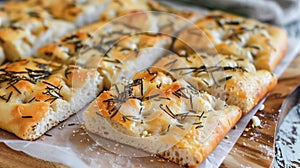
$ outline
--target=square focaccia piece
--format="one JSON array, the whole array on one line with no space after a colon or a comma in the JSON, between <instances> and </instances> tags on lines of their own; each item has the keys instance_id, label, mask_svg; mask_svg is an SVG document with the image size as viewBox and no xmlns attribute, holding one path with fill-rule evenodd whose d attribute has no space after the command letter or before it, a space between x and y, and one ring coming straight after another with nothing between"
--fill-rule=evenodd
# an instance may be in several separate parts
<instances>
[{"instance_id":1,"label":"square focaccia piece","mask_svg":"<svg viewBox=\"0 0 300 168\"><path fill-rule=\"evenodd\" d=\"M0 67L0 108L0 128L12 133L24 140L33 140L38 138L50 129L73 114L78 111L95 98L102 89L102 78L97 71L84 69L76 66L67 66L39 59L28 59L30 58L17 61L18 62L6 63Z\"/></svg>"},{"instance_id":2,"label":"square focaccia piece","mask_svg":"<svg viewBox=\"0 0 300 168\"><path fill-rule=\"evenodd\" d=\"M230 129L231 129L241 116L241 112L239 108L235 106L229 106L225 102L214 97L205 92L200 92L189 83L183 80L176 80L167 74L154 68L138 73L129 81L124 80L115 84L111 89L102 93L88 108L83 115L85 125L88 130L105 138L113 140L119 143L126 144L150 153L157 153L164 158L172 161L178 164L188 166L196 166L202 162L214 149Z\"/></svg>"},{"instance_id":3,"label":"square focaccia piece","mask_svg":"<svg viewBox=\"0 0 300 168\"><path fill-rule=\"evenodd\" d=\"M74 24L78 27L95 21L98 20L98 16L102 13L105 7L107 6L108 0L67 0L63 1L59 0L26 0L24 1L13 1L5 3L4 2L3 8L4 8L8 11L18 11L33 7L40 7L50 13L53 18L70 22Z\"/></svg>"},{"instance_id":4,"label":"square focaccia piece","mask_svg":"<svg viewBox=\"0 0 300 168\"><path fill-rule=\"evenodd\" d=\"M69 0L65 1L49 0L42 1L36 0L29 0L27 1L15 1L7 2L2 5L2 10L0 13L1 27L0 31L1 37L0 43L8 60L13 61L33 55L36 49L48 43L53 41L75 29L76 26L81 26L97 20L99 15L104 9L105 5L105 1L97 0L77 1Z\"/></svg>"},{"instance_id":5,"label":"square focaccia piece","mask_svg":"<svg viewBox=\"0 0 300 168\"><path fill-rule=\"evenodd\" d=\"M172 35L176 34L176 32L180 30L186 26L200 17L199 13L193 11L189 11L178 9L154 1L140 0L142 1L128 0L112 0L109 4L105 11L100 15L100 21L109 21L121 18L125 16L133 15L133 13L145 12L148 15L154 16L158 32L167 34Z\"/></svg>"},{"instance_id":6,"label":"square focaccia piece","mask_svg":"<svg viewBox=\"0 0 300 168\"><path fill-rule=\"evenodd\" d=\"M79 64L85 65L91 57L101 57L107 52L123 38L126 37L131 38L129 37L134 36L137 34L144 34L150 31L155 30L156 25L152 17L143 12L139 12L134 14L134 16L127 17L121 20L115 20L108 23L104 22L96 22L92 24L87 25L78 29L77 30L62 37L58 42L54 42L39 48L35 54L38 57L43 58L47 60L52 60L60 62L68 63L72 63L76 62Z\"/></svg>"},{"instance_id":7,"label":"square focaccia piece","mask_svg":"<svg viewBox=\"0 0 300 168\"><path fill-rule=\"evenodd\" d=\"M131 0L112 0L108 5L108 6L104 12L100 15L100 20L103 21L108 21L129 13L133 11L152 11L165 12L178 15L186 19L190 19L198 17L199 15L198 13L191 11L187 11L173 8L155 1L139 0L141 1Z\"/></svg>"},{"instance_id":8,"label":"square focaccia piece","mask_svg":"<svg viewBox=\"0 0 300 168\"><path fill-rule=\"evenodd\" d=\"M205 91L225 101L231 105L235 105L241 108L244 114L248 113L272 88L274 88L277 83L277 79L271 72L264 70L256 70L255 66L246 58L239 58L229 55L223 55L219 54L214 56L202 54L202 55L181 56L175 55L171 55L162 58L154 65L163 69L171 74L176 78L183 78L197 86L197 89Z\"/></svg>"},{"instance_id":9,"label":"square focaccia piece","mask_svg":"<svg viewBox=\"0 0 300 168\"><path fill-rule=\"evenodd\" d=\"M117 42L100 60L97 65L99 71L105 79L105 88L109 88L112 84L123 79L129 79L133 76L135 72L143 70L152 65L161 57L166 54L165 48L168 48L171 42L171 38L163 35L149 34L140 34L129 37L126 37Z\"/></svg>"},{"instance_id":10,"label":"square focaccia piece","mask_svg":"<svg viewBox=\"0 0 300 168\"><path fill-rule=\"evenodd\" d=\"M149 67L168 51L165 51L171 43L171 37L162 34L142 33L133 33L130 31L135 31L121 24L117 24L108 30L105 28L101 31L91 34L84 31L86 30L78 30L77 32L64 36L61 40L61 42L56 42L37 49L36 56L44 59L57 61L62 63L75 64L90 68L98 68L99 72L105 77L105 88L109 88L111 84L123 78L129 77L133 75L133 72ZM93 25L89 29L93 29L98 26Z\"/></svg>"},{"instance_id":11,"label":"square focaccia piece","mask_svg":"<svg viewBox=\"0 0 300 168\"><path fill-rule=\"evenodd\" d=\"M28 28L16 27L12 26L3 28L0 29L0 44L3 48L6 59L10 61L14 61L22 58L31 56L38 47L40 47L66 33L71 31L74 27L67 23L58 21L58 22L53 21L47 23L43 22L37 22L36 29L32 30L26 29ZM57 26L63 26L64 28L59 30Z\"/></svg>"},{"instance_id":12,"label":"square focaccia piece","mask_svg":"<svg viewBox=\"0 0 300 168\"><path fill-rule=\"evenodd\" d=\"M28 7L24 6L24 9L20 10L15 10L18 6L12 9L8 8L8 10L4 5L3 11L1 11L3 21L0 30L0 45L2 46L6 59L10 61L14 61L22 58L31 56L37 48L55 40L64 34L71 32L75 27L74 25L69 22L64 22L66 21L52 19L51 15L46 11L42 8L37 6L35 7Z\"/></svg>"},{"instance_id":13,"label":"square focaccia piece","mask_svg":"<svg viewBox=\"0 0 300 168\"><path fill-rule=\"evenodd\" d=\"M219 11L215 11L208 14L183 31L179 37L183 41L177 41L175 45L178 53L182 50L189 50L190 53L199 50L203 52L210 49L218 53L223 54L232 55L241 58L247 58L252 61L253 61L257 69L263 69L272 71L280 61L285 54L287 47L287 33L281 28L262 23L258 21ZM185 41L189 46L183 45Z\"/></svg>"}]
</instances>

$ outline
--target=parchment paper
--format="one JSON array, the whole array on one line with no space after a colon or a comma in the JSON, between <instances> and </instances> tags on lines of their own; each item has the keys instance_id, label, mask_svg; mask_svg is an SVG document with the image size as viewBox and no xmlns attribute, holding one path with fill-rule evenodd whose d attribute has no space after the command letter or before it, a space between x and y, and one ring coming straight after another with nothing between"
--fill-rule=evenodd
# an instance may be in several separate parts
<instances>
[{"instance_id":1,"label":"parchment paper","mask_svg":"<svg viewBox=\"0 0 300 168\"><path fill-rule=\"evenodd\" d=\"M82 168L89 167L162 167L176 167L177 165L156 157L148 156L150 157L129 157L121 156L105 150L91 139L85 130L84 130L79 122L79 117L82 113L82 111L75 115L51 130L45 135L39 139L33 142L23 141L18 139L13 135L2 130L0 130L0 142L3 142L14 150L21 151L38 158L49 161L62 163L71 167L78 167ZM228 139L223 139L214 151L199 167L218 167L225 158L243 131L249 121L256 112L264 100L262 100L252 111L241 119L237 124L237 128L228 133ZM299 50L300 45L298 40L290 38L288 52L286 56L278 67L274 72L276 76L280 76L284 70L294 58ZM107 141L106 143L104 140L102 145L110 146L111 149L113 144L116 149L122 148L127 149L123 145Z\"/></svg>"}]
</instances>

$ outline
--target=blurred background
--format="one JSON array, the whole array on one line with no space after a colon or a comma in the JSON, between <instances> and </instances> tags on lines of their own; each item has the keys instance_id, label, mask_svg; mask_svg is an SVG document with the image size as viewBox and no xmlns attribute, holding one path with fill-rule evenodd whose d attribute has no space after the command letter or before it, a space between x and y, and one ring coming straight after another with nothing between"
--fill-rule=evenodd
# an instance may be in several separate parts
<instances>
[{"instance_id":1,"label":"blurred background","mask_svg":"<svg viewBox=\"0 0 300 168\"><path fill-rule=\"evenodd\" d=\"M221 10L240 15L257 19L261 21L266 22L284 27L285 27L289 34L289 36L296 37L300 37L300 0L172 0L179 3L187 5L198 6L204 7L213 10Z\"/></svg>"}]
</instances>

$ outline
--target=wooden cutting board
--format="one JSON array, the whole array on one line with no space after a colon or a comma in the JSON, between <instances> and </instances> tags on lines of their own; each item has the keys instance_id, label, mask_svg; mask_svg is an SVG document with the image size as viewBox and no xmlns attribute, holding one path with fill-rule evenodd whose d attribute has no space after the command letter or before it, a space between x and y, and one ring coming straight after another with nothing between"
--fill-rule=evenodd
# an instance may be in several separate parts
<instances>
[{"instance_id":1,"label":"wooden cutting board","mask_svg":"<svg viewBox=\"0 0 300 168\"><path fill-rule=\"evenodd\" d=\"M238 140L233 148L229 154L226 158L221 166L222 168L243 167L253 167L257 168L262 167L271 167L273 162L274 154L274 143L275 129L277 124L277 120L279 115L279 110L282 103L288 94L292 92L300 83L300 52L297 57L293 61L279 79L278 84L274 90L270 93L266 100L264 104L265 108L262 110L257 112L256 114L260 119L264 128L255 127L257 128L252 128L252 121L249 122L241 137Z\"/></svg>"},{"instance_id":2,"label":"wooden cutting board","mask_svg":"<svg viewBox=\"0 0 300 168\"><path fill-rule=\"evenodd\" d=\"M267 99L264 103L265 107L263 110L257 112L256 116L258 116L262 122L263 128L255 127L257 128L252 128L252 123L251 120L242 135L237 142L229 154L226 158L221 166L222 168L243 167L271 167L274 155L274 142L275 130L277 121L279 114L278 110L279 110L282 103L285 98L300 82L300 52L295 59L280 78L277 86L269 95ZM0 167L10 168L11 167L17 167L30 168L34 167L53 168L61 168L67 166L57 163L49 162L34 158L25 154L25 153L12 150L2 143L0 143Z\"/></svg>"}]
</instances>

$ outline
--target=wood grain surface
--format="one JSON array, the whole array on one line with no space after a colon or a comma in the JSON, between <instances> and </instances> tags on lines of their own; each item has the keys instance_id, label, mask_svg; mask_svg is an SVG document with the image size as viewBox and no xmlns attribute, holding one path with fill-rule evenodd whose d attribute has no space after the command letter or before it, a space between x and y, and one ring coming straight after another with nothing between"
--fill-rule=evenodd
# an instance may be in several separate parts
<instances>
[{"instance_id":1,"label":"wood grain surface","mask_svg":"<svg viewBox=\"0 0 300 168\"><path fill-rule=\"evenodd\" d=\"M276 124L279 112L278 111L284 99L300 82L300 53L298 55L285 72L281 77L277 86L269 95L265 103L264 102L265 108L262 110L257 112L256 116L258 116L262 123L262 128L257 127L253 129L251 120L242 135L237 142L229 154L226 158L221 166L222 168L245 167L271 167L274 155L274 140ZM25 153L12 150L2 143L0 143L0 168L8 168L15 167L30 168L34 167L53 168L63 168L67 166L61 164L44 161L27 155Z\"/></svg>"},{"instance_id":2,"label":"wood grain surface","mask_svg":"<svg viewBox=\"0 0 300 168\"><path fill-rule=\"evenodd\" d=\"M26 168L63 168L67 167L63 165L62 164L49 162L45 161L29 156L22 152L15 151L7 147L5 144L1 143L0 144L0 168L15 168L19 167Z\"/></svg>"}]
</instances>

